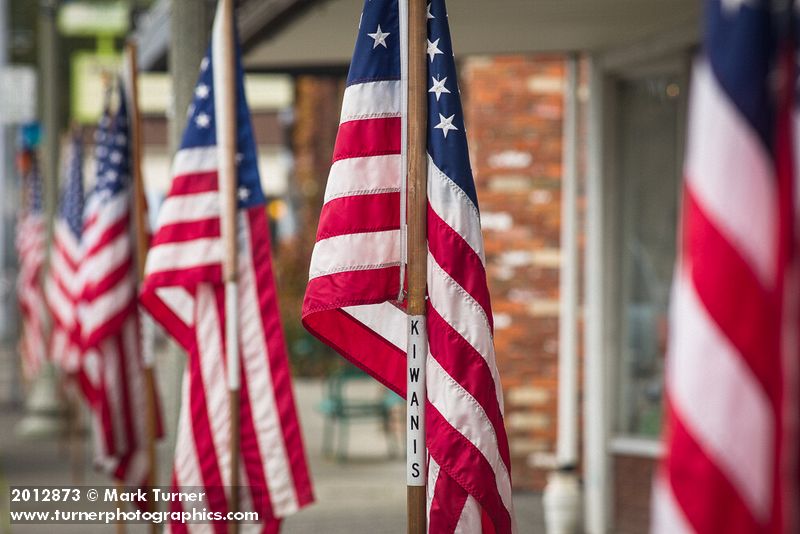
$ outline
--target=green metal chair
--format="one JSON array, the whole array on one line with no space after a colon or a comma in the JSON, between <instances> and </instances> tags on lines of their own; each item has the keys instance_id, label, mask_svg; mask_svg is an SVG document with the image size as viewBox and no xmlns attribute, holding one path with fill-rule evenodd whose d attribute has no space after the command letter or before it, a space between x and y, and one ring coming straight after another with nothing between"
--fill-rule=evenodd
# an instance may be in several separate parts
<instances>
[{"instance_id":1,"label":"green metal chair","mask_svg":"<svg viewBox=\"0 0 800 534\"><path fill-rule=\"evenodd\" d=\"M352 421L380 421L386 438L389 458L395 457L398 452L398 445L392 434L391 417L394 408L403 403L403 399L386 388L374 397L355 396L350 388L358 382L373 381L371 377L353 365L346 364L328 378L325 385L325 395L318 408L325 418L322 445L323 456L334 457L341 462L348 461L349 426ZM338 439L334 449L334 433L338 428Z\"/></svg>"}]
</instances>

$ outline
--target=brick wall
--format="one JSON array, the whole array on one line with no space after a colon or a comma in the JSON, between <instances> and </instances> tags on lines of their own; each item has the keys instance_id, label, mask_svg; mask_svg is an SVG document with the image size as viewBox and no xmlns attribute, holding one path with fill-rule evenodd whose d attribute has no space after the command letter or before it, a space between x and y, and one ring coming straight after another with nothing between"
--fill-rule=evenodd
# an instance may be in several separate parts
<instances>
[{"instance_id":1,"label":"brick wall","mask_svg":"<svg viewBox=\"0 0 800 534\"><path fill-rule=\"evenodd\" d=\"M560 252L560 182L561 178L564 63L560 55L541 56L471 57L461 63L461 79L472 162L481 207L487 259L487 268L496 326L495 341L498 362L506 397L506 419L512 455L515 487L541 489L546 471L527 465L531 453L549 453L555 450L557 402L558 300Z\"/></svg>"},{"instance_id":2,"label":"brick wall","mask_svg":"<svg viewBox=\"0 0 800 534\"><path fill-rule=\"evenodd\" d=\"M614 520L615 532L619 534L636 534L647 532L648 528L650 515L649 511L653 471L655 466L655 460L649 458L615 455L613 459L614 493Z\"/></svg>"}]
</instances>

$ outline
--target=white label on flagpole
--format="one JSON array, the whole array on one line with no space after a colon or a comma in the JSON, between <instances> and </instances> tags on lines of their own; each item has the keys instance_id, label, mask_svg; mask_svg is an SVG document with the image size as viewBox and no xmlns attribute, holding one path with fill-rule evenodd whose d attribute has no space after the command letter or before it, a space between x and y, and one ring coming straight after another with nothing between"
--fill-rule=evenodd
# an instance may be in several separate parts
<instances>
[{"instance_id":1,"label":"white label on flagpole","mask_svg":"<svg viewBox=\"0 0 800 534\"><path fill-rule=\"evenodd\" d=\"M238 391L240 388L240 367L238 334L238 300L237 296L238 288L238 284L234 281L230 281L225 284L225 315L226 351L229 391Z\"/></svg>"},{"instance_id":2,"label":"white label on flagpole","mask_svg":"<svg viewBox=\"0 0 800 534\"><path fill-rule=\"evenodd\" d=\"M407 387L407 486L425 486L426 480L425 413L425 402L426 396L425 373L428 348L425 316L408 316Z\"/></svg>"}]
</instances>

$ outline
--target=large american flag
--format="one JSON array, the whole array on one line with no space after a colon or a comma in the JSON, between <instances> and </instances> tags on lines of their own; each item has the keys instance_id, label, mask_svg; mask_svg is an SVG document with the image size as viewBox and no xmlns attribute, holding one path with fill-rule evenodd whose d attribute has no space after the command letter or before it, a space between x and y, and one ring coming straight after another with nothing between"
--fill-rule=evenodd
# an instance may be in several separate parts
<instances>
[{"instance_id":1,"label":"large american flag","mask_svg":"<svg viewBox=\"0 0 800 534\"><path fill-rule=\"evenodd\" d=\"M429 341L427 376L426 438L429 453L428 498L430 532L511 532L514 528L509 450L503 417L503 395L496 365L493 341L493 321L484 263L484 253L476 192L471 170L445 2L436 0L429 3L427 60L428 66L428 295L427 318ZM303 310L303 323L315 335L398 393L406 393L406 316L399 298L404 260L401 226L405 127L404 92L407 81L403 45L407 29L405 0L373 0L365 2L342 108L341 119L317 235Z\"/></svg>"},{"instance_id":2,"label":"large american flag","mask_svg":"<svg viewBox=\"0 0 800 534\"><path fill-rule=\"evenodd\" d=\"M216 117L224 87L214 68L222 38L219 12L209 52L203 60L181 146L174 159L172 187L159 212L157 228L147 260L141 302L188 353L187 369L184 378L173 475L174 487L205 487L209 494L209 510L225 514L232 508L222 488L229 485L231 466L229 394L226 378L224 287L222 276L223 243L220 237L219 153L217 128L222 128ZM237 44L235 82L237 147L238 241L238 297L241 370L239 467L241 485L239 511L255 510L261 514L262 525L242 524L242 530L278 531L281 519L314 501L293 395L289 365L279 315L271 262L266 202L260 183L255 140L245 97L240 53ZM200 529L200 525L171 524L173 532ZM213 523L213 532L226 533L225 523ZM182 504L175 502L172 509L180 510Z\"/></svg>"},{"instance_id":3,"label":"large american flag","mask_svg":"<svg viewBox=\"0 0 800 534\"><path fill-rule=\"evenodd\" d=\"M119 105L116 114L104 113L98 131L96 182L86 202L83 232L84 257L80 266L81 297L78 309L84 355L82 364L93 390L92 405L96 431L96 463L116 479L134 487L146 484L150 466L147 450L148 425L147 396L150 392L145 383L136 295L136 279L132 230L132 186L129 165L128 119L124 95L120 88Z\"/></svg>"},{"instance_id":4,"label":"large american flag","mask_svg":"<svg viewBox=\"0 0 800 534\"><path fill-rule=\"evenodd\" d=\"M654 484L653 533L798 533L797 421L798 312L797 258L793 193L795 187L790 124L794 87L793 62L796 57L784 32L791 28L791 12L774 12L777 2L716 0L705 2L705 43L693 70L681 240L673 288L666 376L667 426L665 433L667 452Z\"/></svg>"},{"instance_id":5,"label":"large american flag","mask_svg":"<svg viewBox=\"0 0 800 534\"><path fill-rule=\"evenodd\" d=\"M77 305L82 293L79 278L79 269L82 255L81 238L83 227L84 193L83 176L83 147L79 134L73 133L68 148L65 182L62 187L59 209L54 224L53 242L45 286L45 294L53 322L50 341L50 351L53 360L66 374L75 376L80 369L81 351L80 329L77 318Z\"/></svg>"},{"instance_id":6,"label":"large american flag","mask_svg":"<svg viewBox=\"0 0 800 534\"><path fill-rule=\"evenodd\" d=\"M45 342L45 328L47 313L42 288L42 270L46 253L46 228L43 214L42 195L42 182L35 153L30 152L31 166L28 172L23 178L23 210L18 222L16 238L16 245L19 263L17 294L22 320L22 330L20 342L23 375L28 380L34 379L47 357Z\"/></svg>"}]
</instances>

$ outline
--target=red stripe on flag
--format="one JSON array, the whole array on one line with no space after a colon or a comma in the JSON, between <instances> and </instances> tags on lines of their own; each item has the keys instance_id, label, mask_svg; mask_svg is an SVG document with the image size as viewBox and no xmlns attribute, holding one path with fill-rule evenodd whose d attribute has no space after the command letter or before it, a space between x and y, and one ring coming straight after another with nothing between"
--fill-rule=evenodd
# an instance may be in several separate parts
<instances>
[{"instance_id":1,"label":"red stripe on flag","mask_svg":"<svg viewBox=\"0 0 800 534\"><path fill-rule=\"evenodd\" d=\"M431 455L441 467L440 476L445 473L449 476L456 476L460 485L474 497L493 519L498 532L510 533L512 524L511 517L502 500L495 483L496 479L493 469L480 451L464 436L448 423L440 413L428 402L426 406L426 441Z\"/></svg>"},{"instance_id":2,"label":"red stripe on flag","mask_svg":"<svg viewBox=\"0 0 800 534\"><path fill-rule=\"evenodd\" d=\"M757 523L750 513L748 507L741 499L737 490L716 466L715 460L706 455L680 420L680 414L675 413L668 402L668 410L672 415L670 419L670 440L667 445L669 453L665 460L666 471L669 475L667 481L672 487L674 496L687 519L695 530L696 534L749 534L768 531L765 526Z\"/></svg>"},{"instance_id":3,"label":"red stripe on flag","mask_svg":"<svg viewBox=\"0 0 800 534\"><path fill-rule=\"evenodd\" d=\"M468 493L443 471L440 470L433 492L429 514L429 532L439 534L455 532L464 507L468 497Z\"/></svg>"},{"instance_id":4,"label":"red stripe on flag","mask_svg":"<svg viewBox=\"0 0 800 534\"><path fill-rule=\"evenodd\" d=\"M436 214L429 204L428 209L428 242L429 250L438 264L482 307L490 326L493 330L493 315L491 311L491 303L489 291L486 281L486 273L481 259L460 235Z\"/></svg>"},{"instance_id":5,"label":"red stripe on flag","mask_svg":"<svg viewBox=\"0 0 800 534\"><path fill-rule=\"evenodd\" d=\"M339 129L333 155L333 162L343 159L383 155L397 154L401 153L401 118L386 118L358 120L343 123Z\"/></svg>"},{"instance_id":6,"label":"red stripe on flag","mask_svg":"<svg viewBox=\"0 0 800 534\"><path fill-rule=\"evenodd\" d=\"M342 310L334 309L327 311L305 315L303 321L304 327L343 356L400 395L405 397L406 383L406 354L382 337ZM369 347L369 358L364 357L364 347Z\"/></svg>"},{"instance_id":7,"label":"red stripe on flag","mask_svg":"<svg viewBox=\"0 0 800 534\"><path fill-rule=\"evenodd\" d=\"M222 268L220 263L212 263L189 268L155 272L148 274L142 293L154 291L162 287L192 287L204 282L221 283L222 277Z\"/></svg>"},{"instance_id":8,"label":"red stripe on flag","mask_svg":"<svg viewBox=\"0 0 800 534\"><path fill-rule=\"evenodd\" d=\"M253 419L251 396L245 372L244 364L240 368L240 382L241 386L239 398L240 406L240 452L241 464L247 477L247 481L240 481L242 485L246 484L247 488L242 490L250 492L253 509L262 515L262 519L266 521L274 520L274 514L270 500L268 484L264 473L265 467L262 461L263 456L257 437L257 433Z\"/></svg>"},{"instance_id":9,"label":"red stripe on flag","mask_svg":"<svg viewBox=\"0 0 800 534\"><path fill-rule=\"evenodd\" d=\"M215 448L208 413L208 407L202 372L199 352L195 350L188 358L190 388L189 405L192 432L194 437L194 445L197 456L197 461L205 488L210 489L207 502L209 507L212 511L225 512L227 508L227 501L223 489L223 481L218 462L218 452Z\"/></svg>"},{"instance_id":10,"label":"red stripe on flag","mask_svg":"<svg viewBox=\"0 0 800 534\"><path fill-rule=\"evenodd\" d=\"M184 243L197 239L218 238L221 236L219 217L207 219L165 225L161 227L152 240L151 247L155 247L160 245L174 243Z\"/></svg>"},{"instance_id":11,"label":"red stripe on flag","mask_svg":"<svg viewBox=\"0 0 800 534\"><path fill-rule=\"evenodd\" d=\"M193 194L209 192L216 192L218 189L218 174L216 170L211 171L190 173L174 176L170 188L169 197L174 197Z\"/></svg>"},{"instance_id":12,"label":"red stripe on flag","mask_svg":"<svg viewBox=\"0 0 800 534\"><path fill-rule=\"evenodd\" d=\"M156 321L163 326L172 337L188 352L192 352L195 342L193 329L175 314L156 294L154 290L143 289L140 296L140 302Z\"/></svg>"},{"instance_id":13,"label":"red stripe on flag","mask_svg":"<svg viewBox=\"0 0 800 534\"><path fill-rule=\"evenodd\" d=\"M444 320L429 302L427 307L428 315L429 350L431 354L447 373L471 395L483 409L491 423L498 441L498 446L502 460L510 472L510 459L509 446L502 413L495 390L485 386L494 383L494 379L484 358L457 332Z\"/></svg>"},{"instance_id":14,"label":"red stripe on flag","mask_svg":"<svg viewBox=\"0 0 800 534\"><path fill-rule=\"evenodd\" d=\"M762 385L764 393L770 397L774 409L780 403L781 379L781 368L774 364L779 361L780 300L763 287L749 265L729 241L717 229L693 198L688 187L684 205L684 232L683 237L685 261L690 272L698 296L725 336L740 351L743 361Z\"/></svg>"},{"instance_id":15,"label":"red stripe on flag","mask_svg":"<svg viewBox=\"0 0 800 534\"><path fill-rule=\"evenodd\" d=\"M340 235L383 231L398 229L400 225L400 192L385 193L358 195L339 198L329 201L323 206L318 227L317 241Z\"/></svg>"},{"instance_id":16,"label":"red stripe on flag","mask_svg":"<svg viewBox=\"0 0 800 534\"><path fill-rule=\"evenodd\" d=\"M395 300L398 292L399 276L399 266L374 269L342 272L318 277L310 280L307 286L303 307L303 320L314 313L349 306L372 304Z\"/></svg>"}]
</instances>

